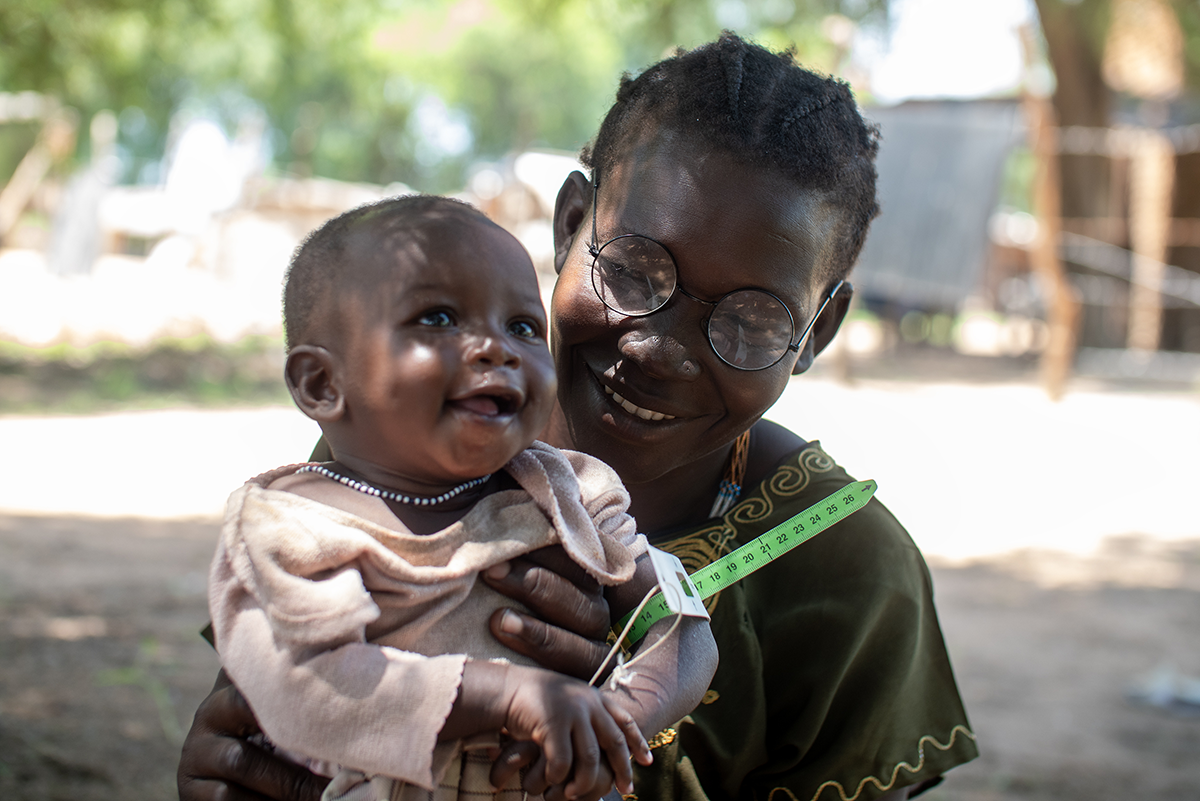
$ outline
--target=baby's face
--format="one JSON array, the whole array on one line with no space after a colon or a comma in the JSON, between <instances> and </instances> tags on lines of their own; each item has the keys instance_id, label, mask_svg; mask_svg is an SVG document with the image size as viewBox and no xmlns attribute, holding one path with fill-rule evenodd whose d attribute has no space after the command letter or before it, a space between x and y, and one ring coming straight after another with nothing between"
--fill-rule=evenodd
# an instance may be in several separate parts
<instances>
[{"instance_id":1,"label":"baby's face","mask_svg":"<svg viewBox=\"0 0 1200 801\"><path fill-rule=\"evenodd\" d=\"M372 261L363 273L372 277L359 291L348 291L339 307L340 325L349 325L340 345L346 413L335 447L338 458L352 455L375 465L388 475L430 484L456 483L498 470L539 435L547 423L555 397L556 380L547 344L547 324L534 269L526 252L512 236L495 226L458 217L424 225L417 238L396 246L366 230L352 234L352 249Z\"/></svg>"}]
</instances>

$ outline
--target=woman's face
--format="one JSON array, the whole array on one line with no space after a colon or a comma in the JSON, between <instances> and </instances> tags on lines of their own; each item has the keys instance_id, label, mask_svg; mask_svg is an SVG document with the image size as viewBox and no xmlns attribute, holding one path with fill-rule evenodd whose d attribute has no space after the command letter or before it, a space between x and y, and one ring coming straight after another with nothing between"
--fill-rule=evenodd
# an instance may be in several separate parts
<instances>
[{"instance_id":1,"label":"woman's face","mask_svg":"<svg viewBox=\"0 0 1200 801\"><path fill-rule=\"evenodd\" d=\"M611 464L628 484L650 481L711 454L746 430L778 399L794 369L799 372L811 362L811 343L771 367L755 372L737 370L721 361L707 341L705 322L711 308L676 294L661 310L644 317L625 317L606 308L593 290L589 244L592 240L591 189L576 175L564 188L555 217L559 275L552 302L551 336L562 409L574 446ZM752 287L768 290L789 306L798 337L830 288L822 280L837 214L819 195L771 172L739 163L726 154L690 147L673 136L632 146L619 164L601 177L595 220L598 245L621 234L641 234L665 245L676 261L678 284L690 295L713 302L732 290Z\"/></svg>"}]
</instances>

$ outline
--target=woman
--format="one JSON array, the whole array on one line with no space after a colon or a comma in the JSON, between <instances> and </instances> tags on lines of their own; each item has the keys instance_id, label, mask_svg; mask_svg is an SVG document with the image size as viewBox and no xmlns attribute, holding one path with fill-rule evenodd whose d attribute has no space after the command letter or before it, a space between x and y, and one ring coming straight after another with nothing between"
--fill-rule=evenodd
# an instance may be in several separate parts
<instances>
[{"instance_id":1,"label":"woman","mask_svg":"<svg viewBox=\"0 0 1200 801\"><path fill-rule=\"evenodd\" d=\"M851 289L845 281L875 213L875 132L864 124L845 85L799 69L788 54L776 55L727 34L717 42L661 62L623 85L585 161L593 178L573 172L559 193L554 224L558 280L552 302L552 342L559 379L559 412L547 440L596 455L614 467L631 492L631 511L653 543L680 556L690 570L708 564L847 484L851 480L820 448L760 417L831 341L848 309ZM704 703L686 719L655 737L655 765L636 771L637 797L648 799L761 798L767 801L904 798L977 754L936 621L927 568L907 534L880 504L874 503L797 549L708 600L722 661ZM508 610L493 617L493 633L507 644L566 674L588 675L602 656L608 615L591 587L574 585L530 561L490 575L489 583L527 605L533 616ZM241 740L257 728L235 690L218 687L198 712L180 767L180 798L317 798L314 781ZM501 755L493 774L498 780L534 757L520 743ZM524 777L531 793L546 789L536 769Z\"/></svg>"}]
</instances>

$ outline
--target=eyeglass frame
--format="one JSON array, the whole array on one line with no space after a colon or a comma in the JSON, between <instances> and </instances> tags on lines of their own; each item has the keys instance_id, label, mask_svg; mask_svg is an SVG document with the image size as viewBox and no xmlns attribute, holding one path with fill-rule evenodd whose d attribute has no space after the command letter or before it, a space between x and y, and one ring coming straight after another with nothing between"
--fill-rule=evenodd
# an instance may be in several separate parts
<instances>
[{"instance_id":1,"label":"eyeglass frame","mask_svg":"<svg viewBox=\"0 0 1200 801\"><path fill-rule=\"evenodd\" d=\"M732 368L745 372L756 372L772 368L785 358L788 352L798 353L816 323L832 300L846 283L845 279L840 279L823 301L795 343L791 342L775 361L761 367L748 368L733 364L720 353L713 342L710 327L713 312L719 304L732 295L746 291L760 292L775 300L787 312L791 329L795 331L795 318L787 304L772 292L756 287L741 287L726 293L716 301L708 301L693 295L684 289L678 279L678 264L667 246L648 236L630 233L617 235L599 246L596 221L599 180L598 176L593 179L592 225L591 240L587 247L592 259L592 287L601 303L609 310L626 317L645 317L664 309L675 295L677 291L689 299L712 308L705 320L705 333L711 349L722 362ZM674 283L671 293L663 303L656 308L640 313L630 313L615 309L606 302L596 287L596 265L601 251L617 240L634 237L650 241L662 249L671 261L674 272Z\"/></svg>"}]
</instances>

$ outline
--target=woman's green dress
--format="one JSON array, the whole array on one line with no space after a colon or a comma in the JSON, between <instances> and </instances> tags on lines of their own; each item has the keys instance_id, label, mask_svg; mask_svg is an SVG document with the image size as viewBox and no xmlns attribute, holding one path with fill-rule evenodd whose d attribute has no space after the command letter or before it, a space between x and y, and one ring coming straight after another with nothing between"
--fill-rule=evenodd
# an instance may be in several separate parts
<instances>
[{"instance_id":1,"label":"woman's green dress","mask_svg":"<svg viewBox=\"0 0 1200 801\"><path fill-rule=\"evenodd\" d=\"M882 504L873 499L866 507L706 601L720 652L720 666L703 703L692 715L655 737L654 766L635 769L638 801L693 801L727 799L771 801L867 801L895 788L921 783L977 756L975 740L960 699L935 612L928 568L908 534ZM854 480L814 443L793 454L721 519L652 538L653 545L678 555L690 572L737 548Z\"/></svg>"}]
</instances>

